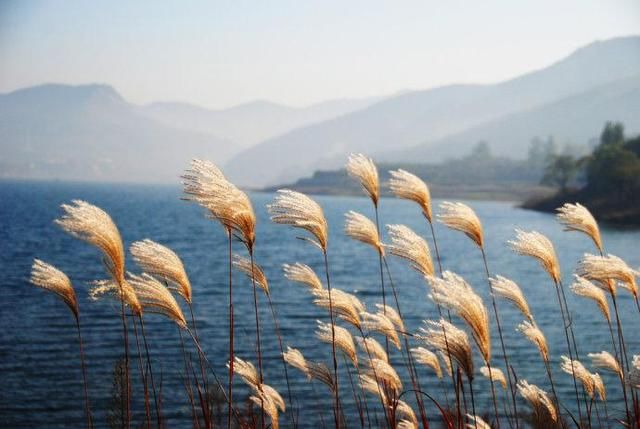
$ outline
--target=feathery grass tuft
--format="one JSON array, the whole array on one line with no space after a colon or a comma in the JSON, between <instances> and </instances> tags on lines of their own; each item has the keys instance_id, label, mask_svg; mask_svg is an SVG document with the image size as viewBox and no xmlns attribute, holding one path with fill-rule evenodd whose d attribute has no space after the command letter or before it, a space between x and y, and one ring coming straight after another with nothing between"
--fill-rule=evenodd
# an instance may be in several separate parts
<instances>
[{"instance_id":1,"label":"feathery grass tuft","mask_svg":"<svg viewBox=\"0 0 640 429\"><path fill-rule=\"evenodd\" d=\"M267 206L273 222L299 228L306 230L314 236L316 240L308 239L314 244L318 246L321 250L326 251L328 238L328 227L324 213L319 204L304 194L294 191L286 189L280 189L273 203Z\"/></svg>"},{"instance_id":2,"label":"feathery grass tuft","mask_svg":"<svg viewBox=\"0 0 640 429\"><path fill-rule=\"evenodd\" d=\"M379 199L379 185L378 172L373 160L362 154L350 154L346 167L348 174L359 181L371 199L376 207Z\"/></svg>"},{"instance_id":3,"label":"feathery grass tuft","mask_svg":"<svg viewBox=\"0 0 640 429\"><path fill-rule=\"evenodd\" d=\"M578 203L573 204L567 203L557 209L558 212L557 217L561 224L565 225L565 230L583 232L591 238L598 249L601 253L603 251L600 233L598 225L595 219L588 209Z\"/></svg>"},{"instance_id":4,"label":"feathery grass tuft","mask_svg":"<svg viewBox=\"0 0 640 429\"><path fill-rule=\"evenodd\" d=\"M391 178L389 182L390 190L399 198L410 200L419 204L423 214L430 223L432 220L431 198L429 189L425 182L417 176L402 169L389 171Z\"/></svg>"},{"instance_id":5,"label":"feathery grass tuft","mask_svg":"<svg viewBox=\"0 0 640 429\"><path fill-rule=\"evenodd\" d=\"M468 206L459 202L444 202L439 206L443 213L437 215L438 221L450 228L464 233L476 243L479 247L483 247L483 230L481 222L474 211Z\"/></svg>"},{"instance_id":6,"label":"feathery grass tuft","mask_svg":"<svg viewBox=\"0 0 640 429\"><path fill-rule=\"evenodd\" d=\"M538 260L546 271L557 284L560 281L561 275L559 264L554 247L550 240L542 234L536 231L526 232L516 228L516 240L508 242L516 253L523 255L532 257Z\"/></svg>"},{"instance_id":7,"label":"feathery grass tuft","mask_svg":"<svg viewBox=\"0 0 640 429\"><path fill-rule=\"evenodd\" d=\"M533 316L531 312L527 301L523 293L518 285L514 281L499 275L494 278L490 278L491 289L494 294L511 302L518 308L529 321L533 322Z\"/></svg>"},{"instance_id":8,"label":"feathery grass tuft","mask_svg":"<svg viewBox=\"0 0 640 429\"><path fill-rule=\"evenodd\" d=\"M424 276L430 276L434 275L434 267L429 248L425 240L408 227L404 225L387 225L388 231L392 243L386 246L391 254L407 260L412 268Z\"/></svg>"},{"instance_id":9,"label":"feathery grass tuft","mask_svg":"<svg viewBox=\"0 0 640 429\"><path fill-rule=\"evenodd\" d=\"M59 270L55 267L38 259L34 259L31 273L30 282L36 286L53 293L63 300L72 312L75 318L78 319L79 313L77 298L71 282L64 272Z\"/></svg>"}]
</instances>

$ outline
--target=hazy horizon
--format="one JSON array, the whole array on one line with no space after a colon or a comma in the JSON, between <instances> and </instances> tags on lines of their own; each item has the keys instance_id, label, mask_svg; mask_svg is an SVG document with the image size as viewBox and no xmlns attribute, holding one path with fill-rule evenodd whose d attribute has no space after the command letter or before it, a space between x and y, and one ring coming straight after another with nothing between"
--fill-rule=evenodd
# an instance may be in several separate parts
<instances>
[{"instance_id":1,"label":"hazy horizon","mask_svg":"<svg viewBox=\"0 0 640 429\"><path fill-rule=\"evenodd\" d=\"M412 2L401 8L385 2L350 3L328 2L227 3L153 4L147 2L104 4L73 2L60 3L45 1L7 2L0 4L0 55L4 64L0 71L0 93L45 83L83 84L100 83L112 86L127 100L139 105L154 102L185 102L219 110L259 99L296 108L329 100L386 96L405 91L462 83L495 83L541 68L594 41L637 34L640 22L640 3L632 1L601 2L593 0L558 3L546 1L526 5L492 0L477 8L461 2L436 5L432 2Z\"/></svg>"}]
</instances>

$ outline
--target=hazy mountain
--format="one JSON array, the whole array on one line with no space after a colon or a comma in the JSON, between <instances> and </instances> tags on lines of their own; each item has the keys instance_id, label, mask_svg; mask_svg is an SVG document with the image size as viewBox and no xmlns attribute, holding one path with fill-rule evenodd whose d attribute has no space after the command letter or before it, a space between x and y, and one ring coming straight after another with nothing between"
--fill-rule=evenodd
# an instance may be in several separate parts
<instances>
[{"instance_id":1,"label":"hazy mountain","mask_svg":"<svg viewBox=\"0 0 640 429\"><path fill-rule=\"evenodd\" d=\"M403 160L429 157L436 152L441 157L460 155L460 151L467 152L480 140L489 142L492 152L498 155L507 155L515 157L525 157L530 142L533 136L545 137L552 134L559 144L570 143L582 144L599 135L606 121L620 121L624 123L626 134L633 135L640 132L640 73L632 77L619 80L573 96L532 109L509 115L466 130L456 134L397 153L383 154L380 158L388 160Z\"/></svg>"},{"instance_id":2,"label":"hazy mountain","mask_svg":"<svg viewBox=\"0 0 640 429\"><path fill-rule=\"evenodd\" d=\"M327 121L298 129L266 141L235 156L227 165L226 173L241 184L262 185L291 180L311 173L318 168L333 168L342 164L350 152L361 151L371 154L393 151L397 152L424 142L436 142L446 137L517 112L523 112L592 90L596 87L640 73L640 37L627 37L593 43L576 51L567 57L547 67L504 82L488 85L453 85L427 90L410 92L387 98L364 109ZM440 158L446 154L429 151L429 161ZM451 150L447 149L447 155L464 153L466 148ZM592 125L599 129L602 123ZM537 132L532 130L529 139ZM526 123L523 133L527 134ZM514 146L514 152L520 151Z\"/></svg>"},{"instance_id":3,"label":"hazy mountain","mask_svg":"<svg viewBox=\"0 0 640 429\"><path fill-rule=\"evenodd\" d=\"M307 107L295 108L261 100L239 105L231 108L220 110L212 110L185 103L165 102L152 103L141 108L141 112L158 121L167 125L217 136L234 142L238 151L270 138L275 137L293 129L334 118L363 108L381 99L372 97L370 98L333 100L312 105Z\"/></svg>"},{"instance_id":4,"label":"hazy mountain","mask_svg":"<svg viewBox=\"0 0 640 429\"><path fill-rule=\"evenodd\" d=\"M50 84L15 91L7 94L0 95L0 177L120 181L175 181L192 157L201 156L221 162L230 155L233 146L228 142L203 134L169 127L140 114L137 107L128 103L111 87L104 85L89 85L75 86Z\"/></svg>"}]
</instances>

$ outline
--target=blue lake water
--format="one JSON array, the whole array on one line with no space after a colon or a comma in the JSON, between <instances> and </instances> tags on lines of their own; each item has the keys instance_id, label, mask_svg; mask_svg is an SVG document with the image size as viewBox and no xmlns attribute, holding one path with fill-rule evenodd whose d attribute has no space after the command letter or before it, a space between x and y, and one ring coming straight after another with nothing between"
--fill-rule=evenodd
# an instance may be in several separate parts
<instances>
[{"instance_id":1,"label":"blue lake water","mask_svg":"<svg viewBox=\"0 0 640 429\"><path fill-rule=\"evenodd\" d=\"M0 267L2 290L0 345L0 425L4 427L80 427L84 424L83 399L76 335L71 314L58 299L28 284L30 266L35 256L57 266L71 277L79 298L89 373L90 394L97 427L106 427L111 393L113 365L121 353L121 327L117 305L108 301L89 301L87 294L89 281L106 277L98 250L63 233L52 221L61 214L59 204L82 198L107 210L118 224L126 247L134 241L149 238L171 247L182 257L193 285L195 312L204 349L225 384L227 352L227 239L219 225L205 218L201 208L180 200L180 187L83 184L1 182L0 187ZM552 215L518 209L512 203L471 201L471 205L483 221L490 271L514 279L526 294L536 320L548 338L559 397L571 409L572 381L558 369L559 356L566 353L564 334L552 283L535 261L512 253L506 245L516 227L538 230L554 240L567 285L580 255L595 250L585 235L563 232ZM315 339L316 319L327 320L327 311L315 307L306 288L284 280L281 265L301 261L323 273L322 256L316 248L295 238L299 232L269 222L265 205L274 198L271 194L256 193L251 195L258 219L256 258L267 274L286 345L299 348L307 358L330 363L331 348ZM381 299L377 256L373 250L343 236L344 213L351 209L373 217L372 205L366 198L317 196L330 224L329 251L333 286L358 295L372 312ZM183 363L177 327L166 319L152 314L145 317L155 372L162 375L163 409L169 427L190 427L191 413L182 382ZM479 251L467 237L435 225L444 267L465 277L489 305L487 286ZM423 319L438 318L434 305L428 298L425 282L402 262L391 258L391 269L408 331L416 331ZM500 302L506 346L517 375L550 390L537 350L514 331L522 316L509 304ZM612 349L608 329L594 303L568 295L573 315L581 359L588 364L586 353ZM253 300L250 280L235 272L236 355L255 362ZM331 397L324 386L310 383L294 369L289 369L301 423L306 427L320 423L319 414L331 423ZM262 343L266 383L274 386L287 398L279 350L266 300L261 296ZM640 266L640 232L601 228L606 251L622 257L633 267ZM381 223L404 223L429 238L427 226L413 203L385 198L380 202ZM640 353L640 338L636 333L640 316L626 290L620 292L620 304L630 352ZM614 375L601 372L608 390L609 414L621 417L624 410L620 387ZM341 392L349 428L359 426L343 361ZM491 412L488 382L478 375L476 384L478 413ZM136 423L143 422L142 388L137 377L137 361L132 361ZM428 369L419 370L423 389L444 401L439 382ZM390 356L406 386L410 386L398 352ZM247 392L239 381L234 394L240 405L247 401ZM497 367L503 362L494 328L493 353ZM427 413L437 419L437 410L430 404ZM289 426L289 416L281 415L281 425ZM128 270L138 271L129 257ZM234 244L237 252L245 254L239 244ZM476 368L482 365L476 354ZM528 409L520 400L520 410Z\"/></svg>"}]
</instances>

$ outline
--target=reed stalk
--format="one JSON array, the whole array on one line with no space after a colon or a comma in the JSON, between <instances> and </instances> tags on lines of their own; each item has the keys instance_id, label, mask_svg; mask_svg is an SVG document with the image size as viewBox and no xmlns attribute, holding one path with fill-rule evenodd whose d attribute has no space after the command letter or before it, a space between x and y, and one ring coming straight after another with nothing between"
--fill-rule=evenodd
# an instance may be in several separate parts
<instances>
[{"instance_id":1,"label":"reed stalk","mask_svg":"<svg viewBox=\"0 0 640 429\"><path fill-rule=\"evenodd\" d=\"M187 354L182 333L182 329L178 327L178 329L185 368L185 388L191 407L192 415L192 419L195 429L199 429L200 425L199 418L196 411L192 388L190 379L189 374L189 365L188 361L190 358ZM196 384L199 381L195 380Z\"/></svg>"},{"instance_id":2,"label":"reed stalk","mask_svg":"<svg viewBox=\"0 0 640 429\"><path fill-rule=\"evenodd\" d=\"M79 316L76 315L75 317L77 333L78 337L80 360L81 364L81 369L83 380L83 385L85 404L85 411L87 422L87 426L89 429L93 428L93 420L91 411L90 400L88 390L88 380L86 368L84 349L83 341L81 331Z\"/></svg>"},{"instance_id":3,"label":"reed stalk","mask_svg":"<svg viewBox=\"0 0 640 429\"><path fill-rule=\"evenodd\" d=\"M159 427L162 427L161 397L158 397L152 367L152 363L149 350L143 317L139 314L139 319L141 326L143 342L145 350L151 383L156 409L157 418Z\"/></svg>"},{"instance_id":4,"label":"reed stalk","mask_svg":"<svg viewBox=\"0 0 640 429\"><path fill-rule=\"evenodd\" d=\"M151 421L150 404L148 388L148 384L146 374L146 366L143 361L141 347L136 323L134 318L133 323L138 356L140 373L143 384L144 392L144 398L146 418L146 425L148 429L152 428L151 427ZM158 420L158 427L160 427L160 423ZM156 410L157 413L157 407Z\"/></svg>"},{"instance_id":5,"label":"reed stalk","mask_svg":"<svg viewBox=\"0 0 640 429\"><path fill-rule=\"evenodd\" d=\"M230 228L227 229L228 246L229 276L228 280L229 288L229 356L228 395L228 411L227 428L231 429L231 412L233 396L234 357L234 318L232 276L233 267L232 262L232 232Z\"/></svg>"},{"instance_id":6,"label":"reed stalk","mask_svg":"<svg viewBox=\"0 0 640 429\"><path fill-rule=\"evenodd\" d=\"M259 370L259 378L260 384L264 384L262 361L262 357L260 333L260 323L258 309L257 284L256 283L253 249L249 248L251 267L251 276L253 291L254 311L255 315L256 337L257 354ZM260 394L261 408L261 425L262 429L265 429L265 423L264 398Z\"/></svg>"}]
</instances>

